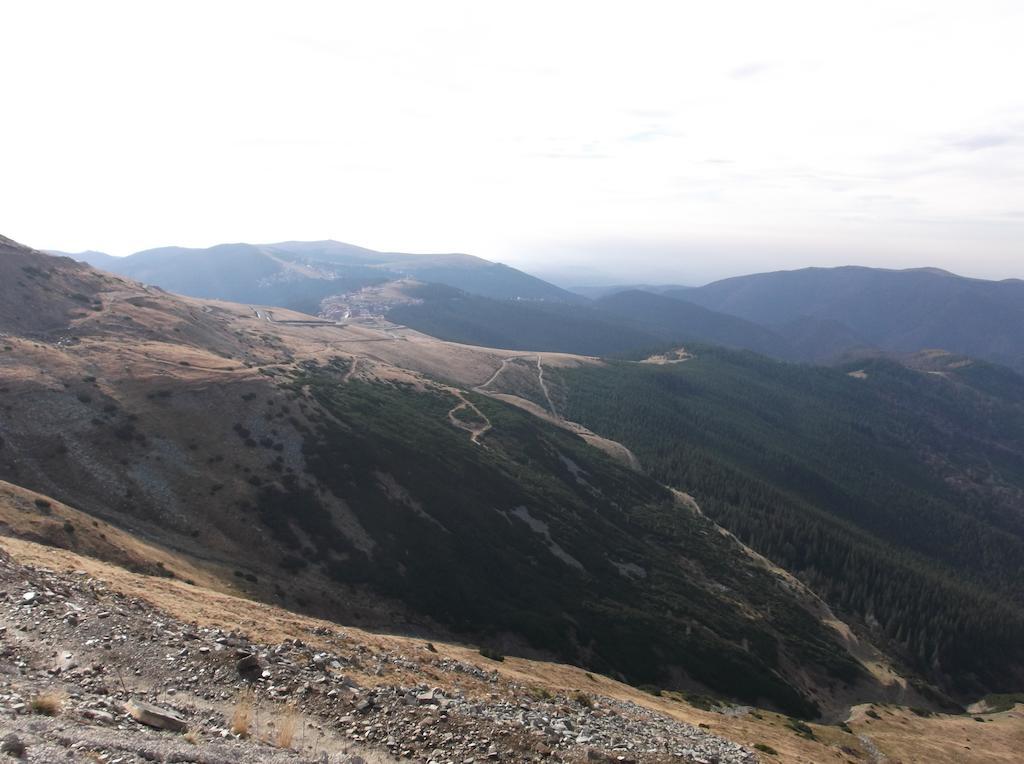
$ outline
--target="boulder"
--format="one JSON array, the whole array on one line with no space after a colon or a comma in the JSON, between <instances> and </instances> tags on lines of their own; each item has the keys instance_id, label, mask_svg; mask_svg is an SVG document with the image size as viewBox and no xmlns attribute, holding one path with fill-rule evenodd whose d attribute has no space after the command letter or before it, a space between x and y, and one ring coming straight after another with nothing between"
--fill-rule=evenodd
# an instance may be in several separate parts
<instances>
[{"instance_id":1,"label":"boulder","mask_svg":"<svg viewBox=\"0 0 1024 764\"><path fill-rule=\"evenodd\" d=\"M260 663L257 654L250 653L242 656L236 662L236 669L241 674L257 673L260 669Z\"/></svg>"},{"instance_id":2,"label":"boulder","mask_svg":"<svg viewBox=\"0 0 1024 764\"><path fill-rule=\"evenodd\" d=\"M124 704L125 711L138 722L151 727L176 732L184 732L189 728L186 720L176 711L163 708L137 700L130 700Z\"/></svg>"}]
</instances>

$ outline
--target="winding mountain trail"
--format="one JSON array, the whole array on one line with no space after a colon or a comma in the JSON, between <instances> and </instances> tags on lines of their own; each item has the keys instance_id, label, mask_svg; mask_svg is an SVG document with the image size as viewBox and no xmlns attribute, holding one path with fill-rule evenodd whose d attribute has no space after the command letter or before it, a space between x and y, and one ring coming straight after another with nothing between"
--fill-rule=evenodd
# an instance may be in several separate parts
<instances>
[{"instance_id":1,"label":"winding mountain trail","mask_svg":"<svg viewBox=\"0 0 1024 764\"><path fill-rule=\"evenodd\" d=\"M618 461L637 471L643 471L640 462L632 452L620 443L600 436L578 423L564 419L556 409L544 376L542 355L537 352L504 357L499 366L486 381L471 388L475 392L510 404L561 428L578 435L591 445L603 451ZM520 359L536 359L538 382L545 399L547 406L543 406L538 403L511 392L501 392L488 388L495 383L511 362ZM465 429L464 425L457 425Z\"/></svg>"},{"instance_id":2,"label":"winding mountain trail","mask_svg":"<svg viewBox=\"0 0 1024 764\"><path fill-rule=\"evenodd\" d=\"M451 389L450 391L460 402L448 412L448 418L451 424L470 433L470 439L474 444L484 446L479 439L493 428L489 419L473 403L466 399L461 391ZM456 416L457 412L468 408L484 421L483 425L475 426L460 419Z\"/></svg>"}]
</instances>

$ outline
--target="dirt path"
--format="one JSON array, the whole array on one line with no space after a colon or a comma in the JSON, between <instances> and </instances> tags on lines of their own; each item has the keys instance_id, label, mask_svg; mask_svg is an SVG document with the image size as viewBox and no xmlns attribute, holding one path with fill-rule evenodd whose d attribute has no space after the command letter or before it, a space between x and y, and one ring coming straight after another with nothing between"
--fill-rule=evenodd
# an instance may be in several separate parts
<instances>
[{"instance_id":1,"label":"dirt path","mask_svg":"<svg viewBox=\"0 0 1024 764\"><path fill-rule=\"evenodd\" d=\"M461 401L448 412L448 418L451 424L470 433L471 442L477 445L483 445L480 440L482 436L492 429L491 422L473 403L466 399L461 391L453 389L449 391ZM475 426L463 421L457 417L456 413L464 409L469 409L484 421L483 425Z\"/></svg>"},{"instance_id":2,"label":"dirt path","mask_svg":"<svg viewBox=\"0 0 1024 764\"><path fill-rule=\"evenodd\" d=\"M487 388L494 383L510 362L525 358L535 358L539 385L546 401L549 413L557 420L561 419L557 411L544 378L544 371L541 354L530 354L511 356L503 358L500 365L491 376L483 383L474 387L474 391L484 394L493 395L493 391L488 391Z\"/></svg>"},{"instance_id":3,"label":"dirt path","mask_svg":"<svg viewBox=\"0 0 1024 764\"><path fill-rule=\"evenodd\" d=\"M640 462L630 450L621 444L598 435L580 424L565 419L558 413L545 380L541 354L532 353L504 358L496 371L483 383L474 387L473 391L511 404L559 427L580 436L588 443L637 471L643 471ZM511 361L525 358L536 358L538 382L547 404L546 408L530 400L514 394L498 392L486 389L494 383ZM463 406L459 405L448 414L450 418ZM460 423L455 425L468 430L466 425Z\"/></svg>"},{"instance_id":4,"label":"dirt path","mask_svg":"<svg viewBox=\"0 0 1024 764\"><path fill-rule=\"evenodd\" d=\"M550 395L549 391L544 379L544 373L540 354L537 359L538 380L539 385L544 395L551 414L556 420L561 420Z\"/></svg>"},{"instance_id":5,"label":"dirt path","mask_svg":"<svg viewBox=\"0 0 1024 764\"><path fill-rule=\"evenodd\" d=\"M521 358L529 357L530 356L516 355L503 358L500 365L488 379L483 383L474 387L473 390L481 393L488 393L485 389L495 382L498 377L506 368L510 362Z\"/></svg>"},{"instance_id":6,"label":"dirt path","mask_svg":"<svg viewBox=\"0 0 1024 764\"><path fill-rule=\"evenodd\" d=\"M343 377L342 382L348 382L356 371L358 365L359 357L354 355L352 359L352 364Z\"/></svg>"}]
</instances>

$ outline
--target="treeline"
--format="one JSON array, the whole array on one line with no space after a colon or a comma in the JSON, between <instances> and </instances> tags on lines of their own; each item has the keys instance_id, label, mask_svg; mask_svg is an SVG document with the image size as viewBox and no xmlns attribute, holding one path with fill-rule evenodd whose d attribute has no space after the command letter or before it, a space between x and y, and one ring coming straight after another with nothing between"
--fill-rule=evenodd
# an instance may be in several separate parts
<instances>
[{"instance_id":1,"label":"treeline","mask_svg":"<svg viewBox=\"0 0 1024 764\"><path fill-rule=\"evenodd\" d=\"M629 446L657 479L692 493L709 516L761 553L798 575L842 615L860 623L923 675L961 694L1018 690L1024 683L1024 542L1020 530L1020 499L1024 478L1024 386L974 369L941 377L905 369L892 362L872 361L860 368L867 378L852 378L843 370L781 364L747 353L697 347L697 359L660 367L627 363L562 371L565 416Z\"/></svg>"}]
</instances>

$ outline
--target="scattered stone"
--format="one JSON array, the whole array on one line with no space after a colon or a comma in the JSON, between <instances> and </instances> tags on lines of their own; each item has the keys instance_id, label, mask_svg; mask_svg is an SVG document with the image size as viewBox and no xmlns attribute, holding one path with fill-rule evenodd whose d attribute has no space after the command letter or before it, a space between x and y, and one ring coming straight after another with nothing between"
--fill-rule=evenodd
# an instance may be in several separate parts
<instances>
[{"instance_id":1,"label":"scattered stone","mask_svg":"<svg viewBox=\"0 0 1024 764\"><path fill-rule=\"evenodd\" d=\"M595 695L586 708L566 693L534 697L529 688L503 676L492 666L444 657L421 642L404 651L363 645L339 629L316 626L307 631L319 639L314 646L289 638L278 644L259 644L244 634L181 622L140 598L124 595L82 573L59 573L0 562L0 618L7 629L0 650L8 670L0 678L0 733L29 731L32 761L76 761L91 753L106 764L195 760L195 741L200 739L205 761L297 764L294 751L277 750L261 741L272 739L280 710L292 699L302 712L307 749L311 735L331 735L335 742L328 760L349 763L360 761L349 745L399 760L460 764L490 762L563 761L632 764L673 761L755 764L755 754L706 730L683 723L636 704ZM27 700L50 691L64 694L62 716L52 719L30 715ZM233 732L232 710L245 694L254 701L247 736ZM154 730L185 731L189 725L196 735L168 735ZM228 747L216 756L205 754L210 745ZM163 705L171 700L188 716Z\"/></svg>"},{"instance_id":2,"label":"scattered stone","mask_svg":"<svg viewBox=\"0 0 1024 764\"><path fill-rule=\"evenodd\" d=\"M115 722L115 718L112 713L97 709L85 709L82 713L82 717L89 719L105 724L112 724Z\"/></svg>"}]
</instances>

